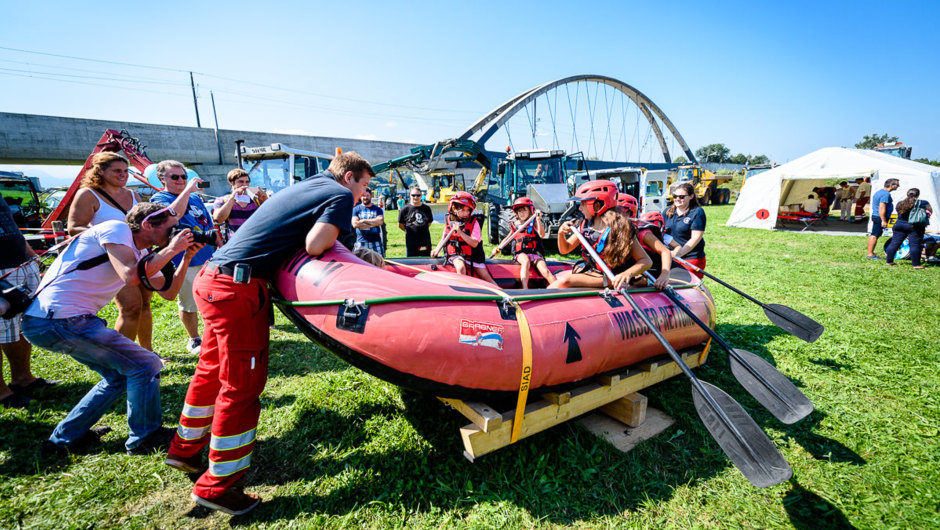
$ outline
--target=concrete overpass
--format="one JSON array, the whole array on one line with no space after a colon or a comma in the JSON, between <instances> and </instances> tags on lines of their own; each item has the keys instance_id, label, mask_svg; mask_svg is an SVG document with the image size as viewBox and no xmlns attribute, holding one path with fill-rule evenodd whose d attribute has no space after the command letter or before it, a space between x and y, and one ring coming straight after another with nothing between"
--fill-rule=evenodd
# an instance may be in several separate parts
<instances>
[{"instance_id":1,"label":"concrete overpass","mask_svg":"<svg viewBox=\"0 0 940 530\"><path fill-rule=\"evenodd\" d=\"M219 151L214 129L129 122L122 122L0 112L0 164L83 164L106 129L127 130L131 135L140 139L150 159L155 162L165 159L174 159L184 163L212 182L211 192L223 193L229 189L224 176L237 164L235 156L235 140L244 138L246 146L260 146L278 142L295 148L332 154L337 146L346 151L356 151L373 164L408 154L415 144L342 138L310 136L221 129L218 134L222 145L223 162L219 164Z\"/></svg>"}]
</instances>

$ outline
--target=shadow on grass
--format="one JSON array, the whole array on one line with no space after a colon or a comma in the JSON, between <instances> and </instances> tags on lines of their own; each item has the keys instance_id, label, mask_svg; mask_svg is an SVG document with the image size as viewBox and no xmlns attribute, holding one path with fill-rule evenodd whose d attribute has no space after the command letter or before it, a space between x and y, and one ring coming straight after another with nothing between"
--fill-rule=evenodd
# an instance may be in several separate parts
<instances>
[{"instance_id":1,"label":"shadow on grass","mask_svg":"<svg viewBox=\"0 0 940 530\"><path fill-rule=\"evenodd\" d=\"M0 419L0 447L9 451L10 455L0 466L0 476L32 475L39 471L64 469L71 465L72 459L103 452L116 454L125 452L124 437L113 432L106 435L101 444L86 448L68 455L40 456L41 443L48 438L56 426L94 385L90 383L61 383L43 391L41 405L31 405L28 418L8 417ZM182 405L182 399L188 383L161 384L161 398L164 425L176 425ZM107 425L118 430L119 424L126 425L126 399L122 395L107 412L116 416L102 418L96 425Z\"/></svg>"},{"instance_id":2,"label":"shadow on grass","mask_svg":"<svg viewBox=\"0 0 940 530\"><path fill-rule=\"evenodd\" d=\"M834 463L844 463L861 466L867 464L866 460L854 451L838 441L817 434L813 431L819 428L826 415L822 412L816 410L806 418L795 424L779 427L798 443L817 460L826 461Z\"/></svg>"},{"instance_id":3,"label":"shadow on grass","mask_svg":"<svg viewBox=\"0 0 940 530\"><path fill-rule=\"evenodd\" d=\"M471 462L465 460L458 429L468 421L430 396L407 392L402 394L403 410L398 402L364 402L351 412L319 409L317 404L296 402L284 419L295 424L287 434L259 442L247 484L308 484L305 491L278 496L264 503L245 524L291 520L309 513L344 515L358 510L370 502L391 503L408 513L478 507L503 502L517 504L538 519L557 524L571 524L600 515L613 515L640 508L644 503L670 497L677 486L707 479L731 465L694 415L678 415L676 426L659 438L648 441L626 455L574 424L561 425ZM693 410L688 392L681 397L685 408ZM408 423L403 427L398 423L402 418Z\"/></svg>"},{"instance_id":4,"label":"shadow on grass","mask_svg":"<svg viewBox=\"0 0 940 530\"><path fill-rule=\"evenodd\" d=\"M850 370L854 369L854 365L851 364L841 363L832 359L819 359L809 359L809 363L810 362L819 366L825 367L835 371Z\"/></svg>"},{"instance_id":5,"label":"shadow on grass","mask_svg":"<svg viewBox=\"0 0 940 530\"><path fill-rule=\"evenodd\" d=\"M824 528L851 529L855 528L841 511L828 501L817 494L806 489L794 479L791 483L792 487L783 498L784 507L794 527L798 529L813 530Z\"/></svg>"}]
</instances>

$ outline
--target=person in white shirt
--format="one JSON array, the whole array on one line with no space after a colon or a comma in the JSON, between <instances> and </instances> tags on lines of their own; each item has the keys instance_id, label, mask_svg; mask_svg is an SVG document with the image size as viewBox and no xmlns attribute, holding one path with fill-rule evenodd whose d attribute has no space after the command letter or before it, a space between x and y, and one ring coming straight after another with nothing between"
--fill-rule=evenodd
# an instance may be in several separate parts
<instances>
[{"instance_id":1,"label":"person in white shirt","mask_svg":"<svg viewBox=\"0 0 940 530\"><path fill-rule=\"evenodd\" d=\"M84 230L63 250L50 267L38 288L34 299L23 315L23 335L33 345L52 351L66 354L100 374L101 379L81 400L58 425L40 450L46 455L81 449L96 442L111 429L105 426L91 428L126 391L127 397L127 420L130 433L125 445L128 454L143 454L168 444L176 430L162 426L159 387L162 362L157 355L111 328L96 314L126 285L136 286L142 284L171 301L177 295L192 257L202 245L194 244L191 231L184 230L170 238L171 231L177 224L175 212L170 208L150 203L139 203L130 210L125 221L107 220ZM171 257L185 250L185 258L172 274ZM148 254L147 248L165 244L163 249Z\"/></svg>"},{"instance_id":2,"label":"person in white shirt","mask_svg":"<svg viewBox=\"0 0 940 530\"><path fill-rule=\"evenodd\" d=\"M813 194L809 194L807 199L802 204L802 210L808 213L816 214L819 210L820 202Z\"/></svg>"},{"instance_id":3,"label":"person in white shirt","mask_svg":"<svg viewBox=\"0 0 940 530\"><path fill-rule=\"evenodd\" d=\"M864 220L864 209L871 197L871 184L862 178L856 179L857 185L855 197L856 198L855 207L855 219L851 222L859 222Z\"/></svg>"}]
</instances>

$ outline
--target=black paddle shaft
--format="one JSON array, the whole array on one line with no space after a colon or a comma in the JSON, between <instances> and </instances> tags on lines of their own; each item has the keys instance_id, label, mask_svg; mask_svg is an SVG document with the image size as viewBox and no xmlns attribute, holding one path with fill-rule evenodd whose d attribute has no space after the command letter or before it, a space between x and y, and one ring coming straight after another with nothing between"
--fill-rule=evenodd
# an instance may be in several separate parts
<instances>
[{"instance_id":1,"label":"black paddle shaft","mask_svg":"<svg viewBox=\"0 0 940 530\"><path fill-rule=\"evenodd\" d=\"M766 487L788 480L792 475L792 470L769 439L737 402L712 385L708 385L722 398L723 405L717 402L707 387L695 376L676 351L626 289L621 288L620 292L650 331L657 339L693 385L693 396L698 414L712 435L732 461L751 483L759 487ZM615 278L613 273L578 229L571 227L572 231L608 279L613 282ZM736 421L748 433L747 438L737 426ZM734 416L732 420L726 410Z\"/></svg>"},{"instance_id":2,"label":"black paddle shaft","mask_svg":"<svg viewBox=\"0 0 940 530\"><path fill-rule=\"evenodd\" d=\"M813 409L812 403L787 379L768 363L760 363L759 367L775 380L776 384L767 378L736 349L730 346L722 337L703 321L684 303L679 295L669 286L665 291L666 296L722 347L747 373L741 374L732 361L732 371L743 387L780 420L790 425L809 414ZM649 273L645 273L648 279L653 280Z\"/></svg>"}]
</instances>

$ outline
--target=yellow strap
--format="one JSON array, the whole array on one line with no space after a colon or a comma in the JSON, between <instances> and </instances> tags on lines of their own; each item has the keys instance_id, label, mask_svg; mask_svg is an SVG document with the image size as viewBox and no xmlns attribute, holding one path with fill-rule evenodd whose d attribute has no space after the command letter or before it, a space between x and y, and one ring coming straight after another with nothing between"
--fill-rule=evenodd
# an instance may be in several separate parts
<instances>
[{"instance_id":1,"label":"yellow strap","mask_svg":"<svg viewBox=\"0 0 940 530\"><path fill-rule=\"evenodd\" d=\"M520 335L522 350L522 368L519 391L515 413L513 420L510 443L515 443L519 438L526 404L531 381L533 360L531 331L521 306L505 292L497 288L480 285L476 283L463 281L457 277L452 279L468 285L486 289L505 298L515 309ZM387 263L426 273L436 274L436 271L430 271L391 260L385 259Z\"/></svg>"}]
</instances>

